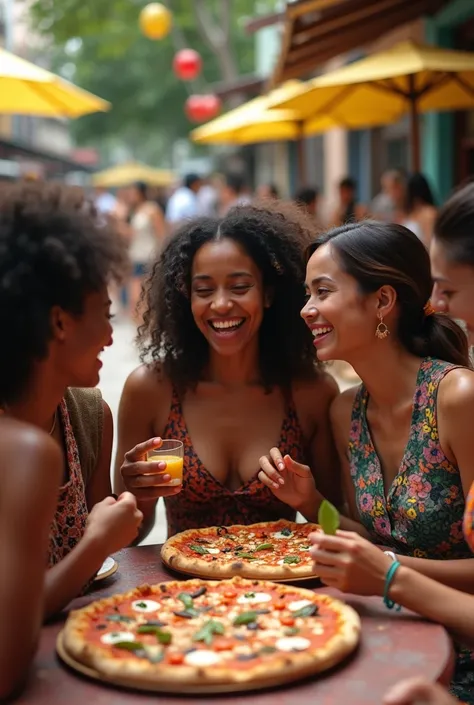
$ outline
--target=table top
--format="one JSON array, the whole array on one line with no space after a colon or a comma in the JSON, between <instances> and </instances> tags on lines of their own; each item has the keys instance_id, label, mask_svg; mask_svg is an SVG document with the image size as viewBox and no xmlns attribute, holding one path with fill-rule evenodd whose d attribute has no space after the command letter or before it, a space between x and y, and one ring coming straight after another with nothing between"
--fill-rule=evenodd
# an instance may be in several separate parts
<instances>
[{"instance_id":1,"label":"table top","mask_svg":"<svg viewBox=\"0 0 474 705\"><path fill-rule=\"evenodd\" d=\"M322 676L276 689L237 695L226 695L198 697L139 693L117 689L87 679L67 669L59 660L55 652L56 638L64 623L65 614L54 623L44 627L30 684L17 702L23 705L110 705L144 705L153 702L179 705L196 701L221 703L225 705L253 705L368 705L379 705L388 688L406 677L421 676L433 681L449 682L453 667L453 651L450 639L443 627L422 620L404 610L398 613L387 611L380 598L363 598L344 594L343 599L357 610L362 620L362 638L360 648L348 662ZM161 563L159 545L124 549L115 556L120 566L116 574L100 583L95 591L73 602L71 607L80 608L93 600L131 589L139 584L160 582L176 578ZM327 587L318 590L341 597L340 593Z\"/></svg>"}]
</instances>

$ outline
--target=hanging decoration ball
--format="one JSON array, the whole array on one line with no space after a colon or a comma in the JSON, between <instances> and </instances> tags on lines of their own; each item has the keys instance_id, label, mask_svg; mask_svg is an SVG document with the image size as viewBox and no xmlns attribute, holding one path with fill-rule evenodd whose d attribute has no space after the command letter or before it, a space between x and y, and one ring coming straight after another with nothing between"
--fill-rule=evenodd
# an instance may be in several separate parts
<instances>
[{"instance_id":1,"label":"hanging decoration ball","mask_svg":"<svg viewBox=\"0 0 474 705\"><path fill-rule=\"evenodd\" d=\"M170 32L172 25L172 14L162 3L153 2L144 7L140 13L139 20L139 25L142 32L147 38L154 40L160 40L166 37Z\"/></svg>"},{"instance_id":2,"label":"hanging decoration ball","mask_svg":"<svg viewBox=\"0 0 474 705\"><path fill-rule=\"evenodd\" d=\"M185 107L185 111L188 118L191 122L199 123L209 121L218 115L221 109L221 102L218 96L211 94L207 95L192 95L186 100Z\"/></svg>"},{"instance_id":3,"label":"hanging decoration ball","mask_svg":"<svg viewBox=\"0 0 474 705\"><path fill-rule=\"evenodd\" d=\"M202 59L198 52L192 49L184 49L176 53L173 62L173 69L178 78L185 81L191 81L197 78L201 71L202 67Z\"/></svg>"}]
</instances>

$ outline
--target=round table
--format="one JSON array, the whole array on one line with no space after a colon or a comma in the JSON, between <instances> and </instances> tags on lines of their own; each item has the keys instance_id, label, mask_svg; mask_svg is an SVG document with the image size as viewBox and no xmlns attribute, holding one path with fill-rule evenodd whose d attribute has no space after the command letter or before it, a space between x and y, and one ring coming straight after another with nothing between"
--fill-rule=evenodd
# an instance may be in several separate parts
<instances>
[{"instance_id":1,"label":"round table","mask_svg":"<svg viewBox=\"0 0 474 705\"><path fill-rule=\"evenodd\" d=\"M147 703L189 703L197 700L225 704L250 705L379 705L388 688L403 679L416 676L448 683L453 670L454 658L450 637L441 626L425 621L406 611L392 612L386 609L380 598L363 598L350 595L341 596L337 591L320 587L316 589L341 597L356 609L362 619L362 634L361 645L353 657L340 666L321 676L272 690L241 694L198 697L139 693L116 689L91 681L71 671L60 662L55 652L56 638L64 623L65 615L43 629L31 681L18 703L36 705L136 705ZM97 584L96 590L72 603L73 608L81 607L95 599L126 591L140 584L151 584L175 578L161 563L159 546L127 548L115 555L120 567L115 575Z\"/></svg>"}]
</instances>

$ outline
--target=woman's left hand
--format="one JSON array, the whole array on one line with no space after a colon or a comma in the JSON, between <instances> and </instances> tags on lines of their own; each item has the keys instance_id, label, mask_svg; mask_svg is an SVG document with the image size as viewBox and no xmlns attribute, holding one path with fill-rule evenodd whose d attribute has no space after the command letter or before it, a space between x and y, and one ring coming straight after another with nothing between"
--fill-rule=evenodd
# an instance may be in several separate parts
<instances>
[{"instance_id":1,"label":"woman's left hand","mask_svg":"<svg viewBox=\"0 0 474 705\"><path fill-rule=\"evenodd\" d=\"M309 551L315 562L315 572L325 584L343 591L361 595L383 595L386 575L392 561L384 552L356 533L345 531L338 531L336 535L328 535L321 532L310 533L309 539L313 545Z\"/></svg>"}]
</instances>

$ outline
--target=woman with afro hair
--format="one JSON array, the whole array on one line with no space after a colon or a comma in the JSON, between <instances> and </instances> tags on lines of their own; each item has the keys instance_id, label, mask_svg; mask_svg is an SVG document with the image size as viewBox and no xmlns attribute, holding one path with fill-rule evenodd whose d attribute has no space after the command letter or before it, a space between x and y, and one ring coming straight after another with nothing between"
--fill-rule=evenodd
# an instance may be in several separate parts
<instances>
[{"instance_id":1,"label":"woman with afro hair","mask_svg":"<svg viewBox=\"0 0 474 705\"><path fill-rule=\"evenodd\" d=\"M304 250L313 235L311 224L297 207L274 202L233 207L224 218L201 218L185 224L168 240L149 277L144 294L144 322L138 332L143 364L128 377L120 404L116 485L135 493L147 528L153 523L157 498L165 497L169 536L189 528L217 525L246 524L283 518L294 519L296 512L280 501L257 479L259 458L273 439L284 453L312 466L317 484L336 505L341 503L339 468L329 424L328 409L338 390L335 381L316 366L312 336L298 314L304 302ZM182 440L185 454L183 486L167 486L166 463L146 463L146 451L159 445L161 437Z\"/></svg>"},{"instance_id":2,"label":"woman with afro hair","mask_svg":"<svg viewBox=\"0 0 474 705\"><path fill-rule=\"evenodd\" d=\"M94 387L99 382L100 352L112 343L110 307L107 284L120 276L127 262L123 245L115 233L97 220L78 190L32 183L3 187L0 191L0 328L2 335L0 350L0 413L5 417L25 422L49 434L63 451L64 459L55 512L49 538L44 608L46 616L56 613L81 591L99 569L107 556L135 540L142 517L133 496L128 493L117 500L111 497L110 468L113 429L110 410ZM25 525L34 529L36 518L29 513L21 515ZM23 492L34 492L35 483L25 483ZM11 512L21 512L21 507L11 505Z\"/></svg>"}]
</instances>

